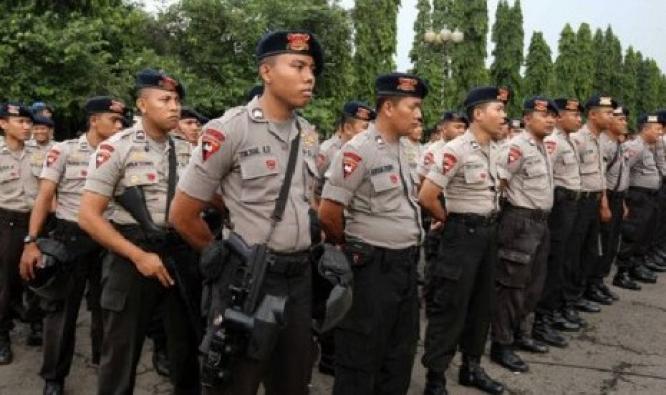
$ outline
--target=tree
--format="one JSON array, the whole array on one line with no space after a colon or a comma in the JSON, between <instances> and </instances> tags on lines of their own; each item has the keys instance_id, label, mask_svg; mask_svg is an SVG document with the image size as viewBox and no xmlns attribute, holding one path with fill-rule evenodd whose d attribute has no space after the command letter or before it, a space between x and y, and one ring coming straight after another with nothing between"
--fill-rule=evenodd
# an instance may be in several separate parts
<instances>
[{"instance_id":1,"label":"tree","mask_svg":"<svg viewBox=\"0 0 666 395\"><path fill-rule=\"evenodd\" d=\"M542 33L535 31L532 35L525 63L525 76L523 82L523 91L525 96L542 95L550 96L552 94L553 76L553 67L551 50L544 38Z\"/></svg>"},{"instance_id":2,"label":"tree","mask_svg":"<svg viewBox=\"0 0 666 395\"><path fill-rule=\"evenodd\" d=\"M554 66L555 84L553 92L556 96L574 97L576 94L575 83L577 67L576 35L571 27L567 22L561 33L558 45L558 55ZM580 101L586 99L579 97Z\"/></svg>"},{"instance_id":3,"label":"tree","mask_svg":"<svg viewBox=\"0 0 666 395\"><path fill-rule=\"evenodd\" d=\"M494 59L490 69L491 82L499 86L507 86L511 87L514 93L509 106L509 112L514 114L520 112L521 104L521 81L520 70L523 60L523 48L524 34L522 24L522 12L520 6L520 1L516 0L512 8L506 0L500 0L497 7L495 24L493 26L491 38L495 45L492 52Z\"/></svg>"},{"instance_id":4,"label":"tree","mask_svg":"<svg viewBox=\"0 0 666 395\"><path fill-rule=\"evenodd\" d=\"M630 111L630 115L635 121L637 114L637 101L639 93L638 88L638 82L637 77L641 63L641 57L639 53L635 52L631 45L627 50L624 59L622 70L621 89L624 103Z\"/></svg>"},{"instance_id":5,"label":"tree","mask_svg":"<svg viewBox=\"0 0 666 395\"><path fill-rule=\"evenodd\" d=\"M414 38L412 48L409 55L413 65L412 72L426 80L430 89L430 93L427 99L423 104L423 117L426 124L430 123L439 117L439 113L441 109L442 91L442 77L443 71L441 62L441 58L438 54L432 43L425 43L425 32L433 30L432 21L432 12L431 5L429 0L418 0L417 5L418 14L414 24Z\"/></svg>"},{"instance_id":6,"label":"tree","mask_svg":"<svg viewBox=\"0 0 666 395\"><path fill-rule=\"evenodd\" d=\"M485 66L486 48L486 39L488 31L488 20L486 0L455 0L453 4L453 13L455 24L464 33L465 41L450 47L453 85L452 89L452 95L447 97L448 107L460 106L466 94L471 88L488 83L489 76Z\"/></svg>"},{"instance_id":7,"label":"tree","mask_svg":"<svg viewBox=\"0 0 666 395\"><path fill-rule=\"evenodd\" d=\"M397 14L400 2L399 0L356 0L352 15L355 33L355 51L353 60L355 81L354 86L356 98L369 101L374 95L374 81L379 74L391 72L395 69L394 57L397 45Z\"/></svg>"},{"instance_id":8,"label":"tree","mask_svg":"<svg viewBox=\"0 0 666 395\"><path fill-rule=\"evenodd\" d=\"M661 101L659 96L661 85L661 81L662 75L656 62L650 58L645 58L641 63L638 72L637 80L638 92L640 92L637 98L637 107L638 113L647 113L657 110Z\"/></svg>"},{"instance_id":9,"label":"tree","mask_svg":"<svg viewBox=\"0 0 666 395\"><path fill-rule=\"evenodd\" d=\"M610 84L610 72L609 65L607 61L608 53L604 35L601 29L596 29L593 39L593 53L595 69L592 84L594 92L607 92Z\"/></svg>"},{"instance_id":10,"label":"tree","mask_svg":"<svg viewBox=\"0 0 666 395\"><path fill-rule=\"evenodd\" d=\"M574 74L574 91L577 97L585 101L593 92L593 86L592 81L594 77L595 66L594 61L592 35L589 24L582 22L576 35L576 45L575 49L576 57L576 68Z\"/></svg>"},{"instance_id":11,"label":"tree","mask_svg":"<svg viewBox=\"0 0 666 395\"><path fill-rule=\"evenodd\" d=\"M608 53L607 61L609 69L609 73L610 77L608 83L609 84L607 89L609 93L615 97L621 97L622 93L621 87L622 73L622 63L623 59L622 54L622 46L618 37L614 35L612 28L609 26L605 32L604 39L607 55Z\"/></svg>"}]
</instances>

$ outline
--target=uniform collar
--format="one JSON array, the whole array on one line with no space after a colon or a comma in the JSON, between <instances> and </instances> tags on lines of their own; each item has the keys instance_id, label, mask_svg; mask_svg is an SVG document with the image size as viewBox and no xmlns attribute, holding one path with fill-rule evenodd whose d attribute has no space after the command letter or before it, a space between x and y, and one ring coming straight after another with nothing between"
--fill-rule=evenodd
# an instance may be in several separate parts
<instances>
[{"instance_id":1,"label":"uniform collar","mask_svg":"<svg viewBox=\"0 0 666 395\"><path fill-rule=\"evenodd\" d=\"M86 134L85 132L81 134L78 139L79 147L80 150L87 150L91 148L91 146L88 141L87 136L87 132Z\"/></svg>"},{"instance_id":2,"label":"uniform collar","mask_svg":"<svg viewBox=\"0 0 666 395\"><path fill-rule=\"evenodd\" d=\"M526 129L520 134L520 135L522 139L528 143L533 146L536 146L537 144L536 138Z\"/></svg>"},{"instance_id":3,"label":"uniform collar","mask_svg":"<svg viewBox=\"0 0 666 395\"><path fill-rule=\"evenodd\" d=\"M471 129L467 129L465 133L463 135L463 139L464 137L466 143L473 149L476 150L481 149L481 145L476 139L476 138L472 132ZM492 139L489 143L489 145L493 144Z\"/></svg>"}]
</instances>

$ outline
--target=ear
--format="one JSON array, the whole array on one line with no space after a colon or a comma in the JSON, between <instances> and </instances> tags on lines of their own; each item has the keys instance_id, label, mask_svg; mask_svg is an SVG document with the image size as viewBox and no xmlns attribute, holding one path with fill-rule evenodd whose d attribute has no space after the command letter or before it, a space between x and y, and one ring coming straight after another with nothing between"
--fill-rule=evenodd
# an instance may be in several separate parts
<instances>
[{"instance_id":1,"label":"ear","mask_svg":"<svg viewBox=\"0 0 666 395\"><path fill-rule=\"evenodd\" d=\"M137 108L141 114L144 114L146 110L146 100L144 96L143 95L139 95L139 97L137 98L135 103Z\"/></svg>"},{"instance_id":2,"label":"ear","mask_svg":"<svg viewBox=\"0 0 666 395\"><path fill-rule=\"evenodd\" d=\"M259 67L259 74L261 78L264 82L264 84L268 85L271 84L272 80L271 69L271 65L267 62L262 62Z\"/></svg>"},{"instance_id":3,"label":"ear","mask_svg":"<svg viewBox=\"0 0 666 395\"><path fill-rule=\"evenodd\" d=\"M6 130L8 125L8 123L6 119L4 118L0 118L0 128L4 130Z\"/></svg>"}]
</instances>

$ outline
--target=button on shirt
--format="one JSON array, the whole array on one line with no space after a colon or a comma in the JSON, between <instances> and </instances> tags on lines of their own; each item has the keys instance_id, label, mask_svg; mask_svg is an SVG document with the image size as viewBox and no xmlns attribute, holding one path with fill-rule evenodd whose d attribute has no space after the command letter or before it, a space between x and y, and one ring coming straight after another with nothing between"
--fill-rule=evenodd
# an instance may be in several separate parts
<instances>
[{"instance_id":1,"label":"button on shirt","mask_svg":"<svg viewBox=\"0 0 666 395\"><path fill-rule=\"evenodd\" d=\"M553 206L553 175L551 161L544 144L536 139L530 132L526 130L512 138L509 142L509 149L506 157L501 158L500 177L507 180L508 184L506 195L508 201L512 206L549 211Z\"/></svg>"},{"instance_id":2,"label":"button on shirt","mask_svg":"<svg viewBox=\"0 0 666 395\"><path fill-rule=\"evenodd\" d=\"M194 150L192 158L177 187L190 196L203 201L209 201L220 187L225 204L229 211L234 230L250 244L265 242L271 225L271 218L286 171L291 143L298 135L297 119L300 126L301 132L298 155L283 219L277 225L267 245L273 250L286 253L306 250L311 244L309 216L308 212L319 177L315 161L319 151L318 136L313 127L303 119L295 117L281 125L266 121L257 97L246 105L229 110L220 118L210 121L203 129L201 144Z\"/></svg>"},{"instance_id":3,"label":"button on shirt","mask_svg":"<svg viewBox=\"0 0 666 395\"><path fill-rule=\"evenodd\" d=\"M593 134L586 124L580 130L572 134L571 138L577 147L579 156L581 179L581 190L587 192L600 192L606 188L605 173L605 167L598 137Z\"/></svg>"},{"instance_id":4,"label":"button on shirt","mask_svg":"<svg viewBox=\"0 0 666 395\"><path fill-rule=\"evenodd\" d=\"M581 191L581 181L579 161L580 160L576 145L572 142L567 133L559 129L555 129L550 135L544 138L544 144L550 156L553 170L554 186L562 187L570 190Z\"/></svg>"},{"instance_id":5,"label":"button on shirt","mask_svg":"<svg viewBox=\"0 0 666 395\"><path fill-rule=\"evenodd\" d=\"M499 148L494 141L484 147L479 144L471 131L467 130L464 134L445 144L434 156L435 165L427 175L428 179L443 189L443 194L446 199L446 210L450 213L470 213L482 215L487 215L499 210L498 177L498 171L497 164Z\"/></svg>"},{"instance_id":6,"label":"button on shirt","mask_svg":"<svg viewBox=\"0 0 666 395\"><path fill-rule=\"evenodd\" d=\"M404 141L393 143L386 142L372 123L368 130L357 135L344 146L331 165L328 179L324 187L322 197L339 203L346 207L345 235L348 240L358 240L376 246L394 249L406 248L419 244L423 237L420 210L417 198L418 178L415 172L411 170L406 153L407 148Z\"/></svg>"},{"instance_id":7,"label":"button on shirt","mask_svg":"<svg viewBox=\"0 0 666 395\"><path fill-rule=\"evenodd\" d=\"M660 187L661 178L657 166L654 153L652 147L646 143L640 135L634 139L623 144L626 149L625 154L626 163L630 170L630 186L646 188L656 190Z\"/></svg>"},{"instance_id":8,"label":"button on shirt","mask_svg":"<svg viewBox=\"0 0 666 395\"><path fill-rule=\"evenodd\" d=\"M20 151L11 151L3 141L0 145L0 208L24 213L28 212L32 209L38 190L38 174L35 167L32 162L35 150L26 144Z\"/></svg>"}]
</instances>

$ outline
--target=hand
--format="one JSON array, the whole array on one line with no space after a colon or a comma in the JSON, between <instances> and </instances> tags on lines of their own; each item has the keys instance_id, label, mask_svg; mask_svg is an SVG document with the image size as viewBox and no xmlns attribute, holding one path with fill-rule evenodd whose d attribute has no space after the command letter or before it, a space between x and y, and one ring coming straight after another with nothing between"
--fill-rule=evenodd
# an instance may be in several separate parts
<instances>
[{"instance_id":1,"label":"hand","mask_svg":"<svg viewBox=\"0 0 666 395\"><path fill-rule=\"evenodd\" d=\"M623 220L626 220L628 218L629 214L629 209L625 202L623 202Z\"/></svg>"},{"instance_id":2,"label":"hand","mask_svg":"<svg viewBox=\"0 0 666 395\"><path fill-rule=\"evenodd\" d=\"M606 223L610 222L612 217L612 214L610 209L606 206L601 206L600 209L600 218L601 222Z\"/></svg>"},{"instance_id":3,"label":"hand","mask_svg":"<svg viewBox=\"0 0 666 395\"><path fill-rule=\"evenodd\" d=\"M35 278L35 274L34 267L40 263L42 259L42 254L38 248L36 243L27 243L24 247L19 266L21 278L25 281L31 280Z\"/></svg>"},{"instance_id":4,"label":"hand","mask_svg":"<svg viewBox=\"0 0 666 395\"><path fill-rule=\"evenodd\" d=\"M174 282L158 255L153 253L144 253L139 258L134 261L135 266L143 276L157 279L165 287L169 287L174 285Z\"/></svg>"},{"instance_id":5,"label":"hand","mask_svg":"<svg viewBox=\"0 0 666 395\"><path fill-rule=\"evenodd\" d=\"M430 230L437 230L442 228L444 224L444 222L443 221L433 220L433 221L430 226Z\"/></svg>"}]
</instances>

